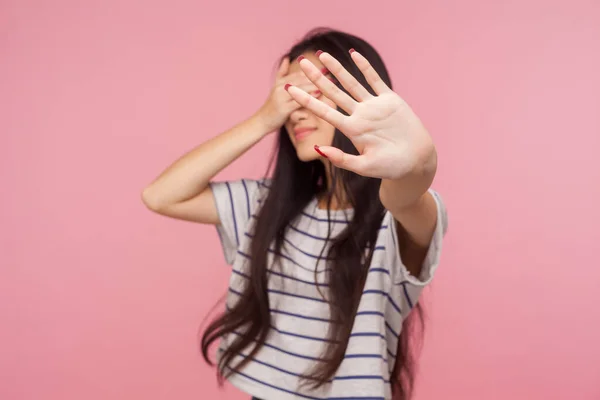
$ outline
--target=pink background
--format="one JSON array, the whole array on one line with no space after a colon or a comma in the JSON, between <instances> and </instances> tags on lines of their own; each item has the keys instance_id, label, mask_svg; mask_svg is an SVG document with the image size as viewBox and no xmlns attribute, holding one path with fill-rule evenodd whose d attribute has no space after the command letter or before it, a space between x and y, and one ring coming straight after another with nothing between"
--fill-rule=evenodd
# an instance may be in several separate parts
<instances>
[{"instance_id":1,"label":"pink background","mask_svg":"<svg viewBox=\"0 0 600 400\"><path fill-rule=\"evenodd\" d=\"M379 49L390 67L397 91L411 103L435 136L441 159L435 187L444 195L452 218L441 269L426 299L429 321L417 399L529 399L600 399L600 264L597 257L600 186L599 146L600 140L600 1L517 1L445 0L380 2L374 1L267 1L211 2L172 0L47 1L3 0L0 4L0 271L0 399L246 399L234 389L219 392L212 372L199 358L196 334L202 318L225 291L228 275L213 228L169 220L151 214L140 203L140 190L179 154L250 115L266 97L275 60L291 43L313 26L326 25L363 35ZM219 178L256 177L263 173L271 143L267 140L224 172Z\"/></svg>"}]
</instances>

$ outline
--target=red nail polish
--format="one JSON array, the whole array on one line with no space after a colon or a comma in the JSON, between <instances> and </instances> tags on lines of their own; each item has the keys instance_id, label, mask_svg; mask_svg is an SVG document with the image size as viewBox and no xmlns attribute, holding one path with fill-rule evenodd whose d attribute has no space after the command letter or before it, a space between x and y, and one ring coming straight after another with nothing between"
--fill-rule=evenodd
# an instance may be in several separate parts
<instances>
[{"instance_id":1,"label":"red nail polish","mask_svg":"<svg viewBox=\"0 0 600 400\"><path fill-rule=\"evenodd\" d=\"M299 62L305 58L303 55L301 55L297 58L297 62Z\"/></svg>"},{"instance_id":2,"label":"red nail polish","mask_svg":"<svg viewBox=\"0 0 600 400\"><path fill-rule=\"evenodd\" d=\"M355 50L354 47L353 49L352 47L349 51L350 55L351 54L356 51Z\"/></svg>"},{"instance_id":3,"label":"red nail polish","mask_svg":"<svg viewBox=\"0 0 600 400\"><path fill-rule=\"evenodd\" d=\"M328 74L329 72L329 70L328 69L324 67L324 68L321 69L321 73L324 75Z\"/></svg>"},{"instance_id":4,"label":"red nail polish","mask_svg":"<svg viewBox=\"0 0 600 400\"><path fill-rule=\"evenodd\" d=\"M290 84L286 84L284 87L284 88L287 92L288 90L291 85Z\"/></svg>"},{"instance_id":5,"label":"red nail polish","mask_svg":"<svg viewBox=\"0 0 600 400\"><path fill-rule=\"evenodd\" d=\"M316 52L316 56L318 57L324 52L321 50L319 50Z\"/></svg>"},{"instance_id":6,"label":"red nail polish","mask_svg":"<svg viewBox=\"0 0 600 400\"><path fill-rule=\"evenodd\" d=\"M321 155L322 156L326 158L329 158L320 150L318 145L315 145L314 147L315 151Z\"/></svg>"}]
</instances>

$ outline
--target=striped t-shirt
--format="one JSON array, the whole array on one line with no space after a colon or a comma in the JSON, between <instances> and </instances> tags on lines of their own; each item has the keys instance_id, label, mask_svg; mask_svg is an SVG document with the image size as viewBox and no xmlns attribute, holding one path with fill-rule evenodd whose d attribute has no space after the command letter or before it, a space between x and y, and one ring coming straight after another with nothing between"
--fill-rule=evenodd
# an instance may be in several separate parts
<instances>
[{"instance_id":1,"label":"striped t-shirt","mask_svg":"<svg viewBox=\"0 0 600 400\"><path fill-rule=\"evenodd\" d=\"M344 358L331 382L312 390L300 386L300 377L318 363L326 342L329 319L329 306L318 291L324 291L324 286L315 284L315 268L318 282L324 284L325 261L319 258L328 234L327 210L319 209L316 197L311 201L299 217L289 225L280 257L281 267L272 270L269 275L268 293L271 311L271 327L265 344L243 369L228 379L233 385L253 396L266 400L311 399L391 399L390 375L396 358L397 342L403 322L416 302L424 286L430 282L439 262L442 240L447 224L445 209L439 196L432 191L438 207L437 224L420 277L412 277L402 263L399 255L395 220L390 212L386 213L381 225L375 249ZM247 180L211 184L221 223L217 228L222 244L226 260L233 267L227 300L228 307L236 303L246 278L251 229L261 203L268 193L268 182ZM330 210L331 237L335 237L345 226L352 215L352 210ZM237 333L233 333L221 339L220 352L225 348ZM270 252L267 259L271 264L274 256ZM233 360L237 362L246 355L241 354Z\"/></svg>"}]
</instances>

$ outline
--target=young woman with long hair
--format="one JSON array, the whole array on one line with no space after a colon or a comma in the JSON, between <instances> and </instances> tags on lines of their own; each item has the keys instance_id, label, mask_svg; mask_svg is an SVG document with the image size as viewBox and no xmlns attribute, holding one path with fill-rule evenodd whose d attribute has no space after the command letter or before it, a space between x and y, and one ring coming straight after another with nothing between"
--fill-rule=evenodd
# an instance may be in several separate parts
<instances>
[{"instance_id":1,"label":"young woman with long hair","mask_svg":"<svg viewBox=\"0 0 600 400\"><path fill-rule=\"evenodd\" d=\"M431 136L409 106L394 90L382 59L371 45L356 36L334 30L315 30L284 54L268 99L252 117L195 148L176 161L143 191L143 201L154 212L175 218L217 226L227 262L233 266L225 309L205 329L201 341L203 356L210 363L209 346L219 339L220 345L217 352L219 381L226 379L249 395L262 399L370 399L409 398L415 376L408 321L420 318L418 299L424 287L430 282L439 263L442 240L447 224L445 208L438 194L430 189L437 167L437 155ZM269 179L213 182L213 177L271 132L278 132L276 157Z\"/></svg>"}]
</instances>

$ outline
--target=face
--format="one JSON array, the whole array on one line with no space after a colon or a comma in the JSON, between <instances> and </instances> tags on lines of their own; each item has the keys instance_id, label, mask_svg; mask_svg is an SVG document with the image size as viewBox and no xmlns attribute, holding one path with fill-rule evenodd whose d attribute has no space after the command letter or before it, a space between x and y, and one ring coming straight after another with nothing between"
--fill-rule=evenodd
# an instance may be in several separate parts
<instances>
[{"instance_id":1,"label":"face","mask_svg":"<svg viewBox=\"0 0 600 400\"><path fill-rule=\"evenodd\" d=\"M303 108L300 108L291 113L285 124L285 127L296 150L298 158L303 161L310 161L321 158L314 148L315 145L324 146L330 146L333 140L335 129L333 126L316 116L311 112ZM305 58L311 61L317 68L321 69L325 67L314 54L311 52L303 54ZM336 104L322 94L319 94L317 98L325 103L335 109ZM295 61L290 64L289 73L302 72L298 63L299 62Z\"/></svg>"}]
</instances>

